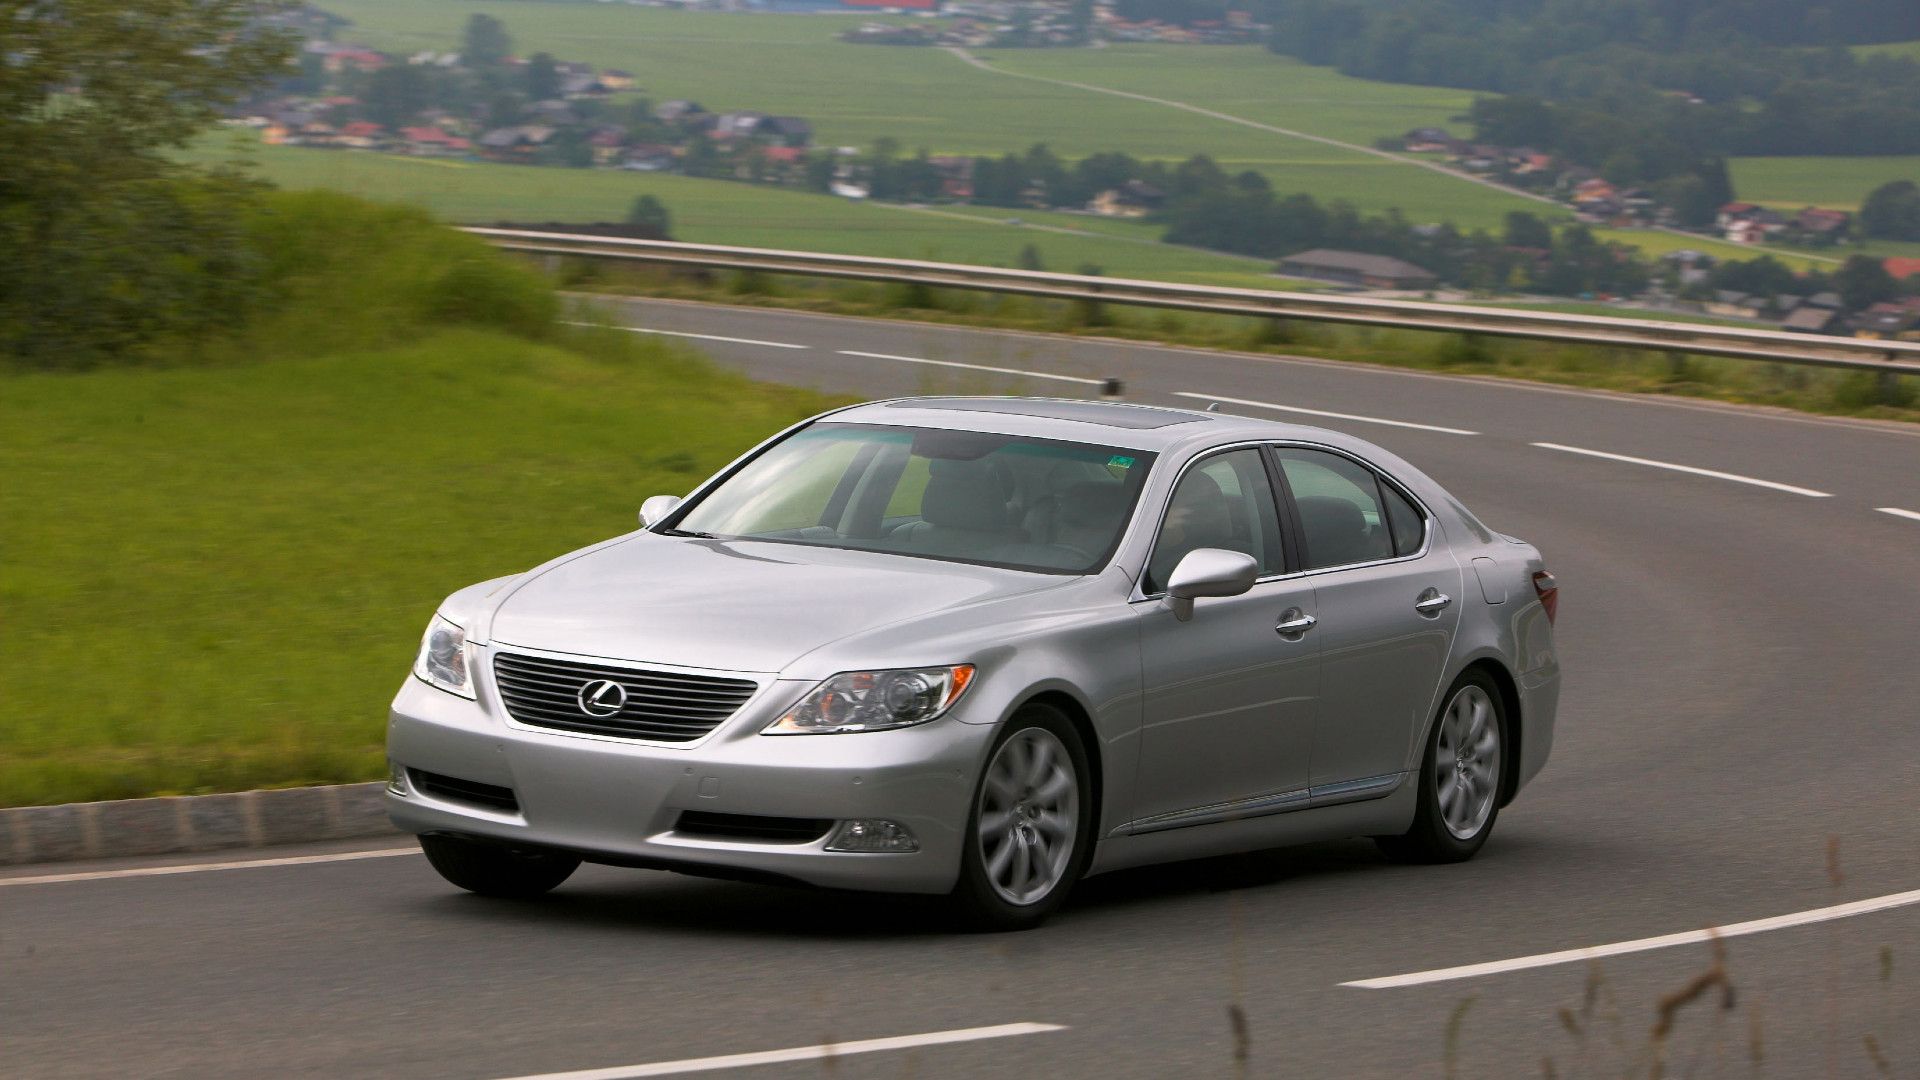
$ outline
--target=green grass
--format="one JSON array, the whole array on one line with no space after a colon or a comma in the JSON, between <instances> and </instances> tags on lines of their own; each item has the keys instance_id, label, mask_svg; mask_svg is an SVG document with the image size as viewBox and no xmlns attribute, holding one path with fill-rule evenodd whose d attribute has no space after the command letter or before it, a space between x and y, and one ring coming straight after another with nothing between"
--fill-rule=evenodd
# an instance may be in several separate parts
<instances>
[{"instance_id":1,"label":"green grass","mask_svg":"<svg viewBox=\"0 0 1920 1080\"><path fill-rule=\"evenodd\" d=\"M337 190L368 197L417 203L447 220L472 223L620 220L638 194L653 193L670 208L675 237L686 241L1011 266L1029 242L1039 249L1048 268L1071 270L1085 263L1099 264L1111 276L1147 277L1196 283L1281 287L1287 283L1266 273L1267 261L1102 236L1073 236L1006 225L1008 216L1081 228L1099 219L1009 211L974 220L872 205L797 191L669 175L438 161L358 152L258 146L253 156L263 177L286 188Z\"/></svg>"},{"instance_id":2,"label":"green grass","mask_svg":"<svg viewBox=\"0 0 1920 1080\"><path fill-rule=\"evenodd\" d=\"M1920 61L1920 41L1899 42L1854 46L1854 51L1862 56L1875 55L1884 55Z\"/></svg>"},{"instance_id":3,"label":"green grass","mask_svg":"<svg viewBox=\"0 0 1920 1080\"><path fill-rule=\"evenodd\" d=\"M1691 249L1722 259L1747 260L1769 255L1797 269L1834 269L1833 262L1845 258L1846 249L1827 249L1799 254L1774 245L1760 247L1736 244L1704 235L1683 234L1644 229L1595 228L1596 237L1637 247L1646 256L1654 258L1672 251Z\"/></svg>"},{"instance_id":4,"label":"green grass","mask_svg":"<svg viewBox=\"0 0 1920 1080\"><path fill-rule=\"evenodd\" d=\"M0 549L0 656L0 806L370 778L382 773L385 706L406 674L426 619L446 592L629 529L646 495L682 491L755 439L824 406L823 398L722 373L652 343L632 343L599 359L486 330L451 330L402 346L229 367L103 370L76 375L0 374Z\"/></svg>"},{"instance_id":5,"label":"green grass","mask_svg":"<svg viewBox=\"0 0 1920 1080\"><path fill-rule=\"evenodd\" d=\"M1811 205L1840 209L1856 209L1874 188L1891 181L1904 179L1920 181L1920 156L1890 156L1886 157L1762 157L1734 158L1730 164L1735 189L1744 200L1793 209Z\"/></svg>"}]
</instances>

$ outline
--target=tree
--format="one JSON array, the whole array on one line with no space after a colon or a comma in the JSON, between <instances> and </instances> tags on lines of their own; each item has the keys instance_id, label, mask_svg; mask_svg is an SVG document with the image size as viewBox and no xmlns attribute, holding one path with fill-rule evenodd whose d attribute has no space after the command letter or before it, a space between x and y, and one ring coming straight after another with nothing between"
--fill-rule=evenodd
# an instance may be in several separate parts
<instances>
[{"instance_id":1,"label":"tree","mask_svg":"<svg viewBox=\"0 0 1920 1080\"><path fill-rule=\"evenodd\" d=\"M658 239L671 239L670 231L671 219L668 209L652 194L643 194L635 199L626 215L626 223L649 230Z\"/></svg>"},{"instance_id":2,"label":"tree","mask_svg":"<svg viewBox=\"0 0 1920 1080\"><path fill-rule=\"evenodd\" d=\"M205 130L231 101L291 71L292 47L286 36L259 28L255 0L63 0L59 3L0 4L0 199L0 346L0 354L42 365L76 365L130 352L159 333L193 334L234 318L252 263L238 236L249 188L229 172L185 164L175 152Z\"/></svg>"},{"instance_id":3,"label":"tree","mask_svg":"<svg viewBox=\"0 0 1920 1080\"><path fill-rule=\"evenodd\" d=\"M560 92L560 77L555 58L548 52L538 52L529 58L522 74L522 88L530 101L543 101L558 97Z\"/></svg>"},{"instance_id":4,"label":"tree","mask_svg":"<svg viewBox=\"0 0 1920 1080\"><path fill-rule=\"evenodd\" d=\"M1550 226L1535 214L1524 211L1511 211L1506 214L1503 240L1507 246L1544 250L1550 250L1553 245L1553 234Z\"/></svg>"},{"instance_id":5,"label":"tree","mask_svg":"<svg viewBox=\"0 0 1920 1080\"><path fill-rule=\"evenodd\" d=\"M1899 293L1899 282L1888 272L1880 259L1863 255L1853 255L1834 276L1834 285L1847 309L1857 311L1891 299Z\"/></svg>"},{"instance_id":6,"label":"tree","mask_svg":"<svg viewBox=\"0 0 1920 1080\"><path fill-rule=\"evenodd\" d=\"M1018 265L1019 269L1034 271L1041 271L1045 269L1042 257L1036 245L1029 243L1024 245L1019 254Z\"/></svg>"},{"instance_id":7,"label":"tree","mask_svg":"<svg viewBox=\"0 0 1920 1080\"><path fill-rule=\"evenodd\" d=\"M462 50L462 61L468 68L479 71L500 67L512 54L512 42L503 24L492 16L477 13L470 16L465 25Z\"/></svg>"},{"instance_id":8,"label":"tree","mask_svg":"<svg viewBox=\"0 0 1920 1080\"><path fill-rule=\"evenodd\" d=\"M363 97L368 118L390 129L408 125L429 102L430 92L427 77L420 66L406 64L386 66L372 73L368 78Z\"/></svg>"},{"instance_id":9,"label":"tree","mask_svg":"<svg viewBox=\"0 0 1920 1080\"><path fill-rule=\"evenodd\" d=\"M1860 211L1861 225L1867 237L1902 240L1920 240L1920 186L1909 180L1898 180L1882 185L1869 194Z\"/></svg>"}]
</instances>

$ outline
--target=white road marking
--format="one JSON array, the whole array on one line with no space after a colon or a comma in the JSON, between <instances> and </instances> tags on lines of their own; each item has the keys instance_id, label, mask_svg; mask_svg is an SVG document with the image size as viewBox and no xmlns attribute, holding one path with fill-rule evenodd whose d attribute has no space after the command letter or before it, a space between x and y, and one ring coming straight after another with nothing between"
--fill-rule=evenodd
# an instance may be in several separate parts
<instances>
[{"instance_id":1,"label":"white road marking","mask_svg":"<svg viewBox=\"0 0 1920 1080\"><path fill-rule=\"evenodd\" d=\"M164 876L206 872L318 864L420 854L420 849L416 847L378 849L316 855L206 863L178 864L22 877L0 878L0 887L48 884L126 878Z\"/></svg>"},{"instance_id":2,"label":"white road marking","mask_svg":"<svg viewBox=\"0 0 1920 1080\"><path fill-rule=\"evenodd\" d=\"M1479 435L1477 431L1360 415L1344 413L1192 392L1175 392L1175 396L1198 400L1211 401L1335 419L1466 436Z\"/></svg>"},{"instance_id":3,"label":"white road marking","mask_svg":"<svg viewBox=\"0 0 1920 1080\"><path fill-rule=\"evenodd\" d=\"M1065 1030L1065 1025L1025 1022L876 1039L626 1066L523 1076L511 1080L629 1080L633 1078L677 1075L769 1064L835 1059L843 1056L1034 1034Z\"/></svg>"},{"instance_id":4,"label":"white road marking","mask_svg":"<svg viewBox=\"0 0 1920 1080\"><path fill-rule=\"evenodd\" d=\"M1399 988L1578 962L1681 945L1703 943L1716 938L1727 938L1819 923L1920 904L1920 890L1899 893L1785 915L1693 931L1518 958L1345 983L1341 986L1371 989Z\"/></svg>"},{"instance_id":5,"label":"white road marking","mask_svg":"<svg viewBox=\"0 0 1920 1080\"><path fill-rule=\"evenodd\" d=\"M630 326L621 326L575 321L569 321L567 325L590 327L598 326L630 332L678 337L776 348L802 350L809 349L808 345L689 332Z\"/></svg>"},{"instance_id":6,"label":"white road marking","mask_svg":"<svg viewBox=\"0 0 1920 1080\"><path fill-rule=\"evenodd\" d=\"M1920 521L1920 512L1892 507L1881 507L1875 509L1879 512L1899 517Z\"/></svg>"},{"instance_id":7,"label":"white road marking","mask_svg":"<svg viewBox=\"0 0 1920 1080\"><path fill-rule=\"evenodd\" d=\"M1103 385L1106 380L973 364L850 350L836 350L842 355L927 365L957 368L999 374L1045 379L1088 385Z\"/></svg>"},{"instance_id":8,"label":"white road marking","mask_svg":"<svg viewBox=\"0 0 1920 1080\"><path fill-rule=\"evenodd\" d=\"M1544 442L1530 444L1536 447L1690 474L1725 480L1815 498L1831 497L1830 493L1742 475L1570 446Z\"/></svg>"}]
</instances>

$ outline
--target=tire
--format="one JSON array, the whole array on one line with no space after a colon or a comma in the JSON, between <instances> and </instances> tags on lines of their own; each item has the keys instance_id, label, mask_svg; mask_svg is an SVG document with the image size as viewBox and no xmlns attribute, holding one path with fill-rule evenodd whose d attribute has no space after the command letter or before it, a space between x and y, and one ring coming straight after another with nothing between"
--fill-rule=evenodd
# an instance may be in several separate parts
<instances>
[{"instance_id":1,"label":"tire","mask_svg":"<svg viewBox=\"0 0 1920 1080\"><path fill-rule=\"evenodd\" d=\"M1431 727L1417 780L1416 811L1411 827L1402 835L1374 838L1384 854L1397 861L1413 863L1448 863L1469 860L1486 842L1496 823L1502 798L1510 727L1498 688L1485 672L1474 670L1463 673L1442 698L1442 706Z\"/></svg>"},{"instance_id":2,"label":"tire","mask_svg":"<svg viewBox=\"0 0 1920 1080\"><path fill-rule=\"evenodd\" d=\"M1036 927L1062 905L1091 859L1096 808L1093 803L1090 764L1081 736L1060 709L1033 703L1018 710L993 742L972 799L965 835L959 880L950 899L963 925L980 931L1016 931Z\"/></svg>"},{"instance_id":3,"label":"tire","mask_svg":"<svg viewBox=\"0 0 1920 1080\"><path fill-rule=\"evenodd\" d=\"M564 882L581 864L578 858L556 852L506 846L449 835L421 835L418 840L430 864L448 882L460 888L483 896L511 899L531 899L545 894Z\"/></svg>"}]
</instances>

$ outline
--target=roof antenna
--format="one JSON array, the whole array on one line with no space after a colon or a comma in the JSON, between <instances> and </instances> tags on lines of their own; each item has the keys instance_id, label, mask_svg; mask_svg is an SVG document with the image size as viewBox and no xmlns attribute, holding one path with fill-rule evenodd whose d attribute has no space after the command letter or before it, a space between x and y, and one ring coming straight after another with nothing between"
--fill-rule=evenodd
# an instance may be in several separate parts
<instances>
[{"instance_id":1,"label":"roof antenna","mask_svg":"<svg viewBox=\"0 0 1920 1080\"><path fill-rule=\"evenodd\" d=\"M1204 411L1208 413L1218 413L1220 410L1220 402L1214 401L1208 404Z\"/></svg>"},{"instance_id":2,"label":"roof antenna","mask_svg":"<svg viewBox=\"0 0 1920 1080\"><path fill-rule=\"evenodd\" d=\"M1123 381L1119 378L1109 377L1101 381L1100 396L1103 400L1118 401L1123 398L1125 390Z\"/></svg>"}]
</instances>

